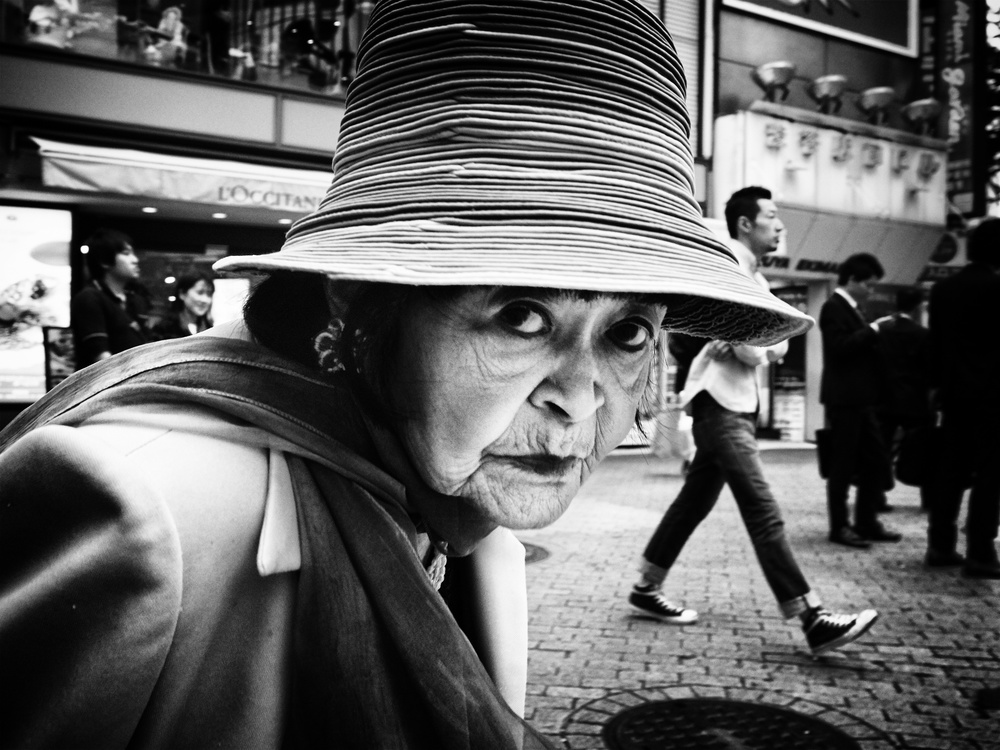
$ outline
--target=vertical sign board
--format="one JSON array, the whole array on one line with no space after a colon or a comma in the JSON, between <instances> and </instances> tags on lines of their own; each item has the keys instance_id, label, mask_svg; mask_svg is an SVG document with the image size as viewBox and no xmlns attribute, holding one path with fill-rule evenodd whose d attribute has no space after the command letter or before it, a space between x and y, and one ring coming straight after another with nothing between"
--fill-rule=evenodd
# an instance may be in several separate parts
<instances>
[{"instance_id":1,"label":"vertical sign board","mask_svg":"<svg viewBox=\"0 0 1000 750\"><path fill-rule=\"evenodd\" d=\"M982 140L985 117L978 117L976 102L983 100L977 79L986 78L975 73L983 70L985 46L985 20L979 0L940 0L939 10L937 99L945 103L938 134L948 142L948 195L953 205L964 215L979 216L985 214L985 173L986 163Z\"/></svg>"},{"instance_id":2,"label":"vertical sign board","mask_svg":"<svg viewBox=\"0 0 1000 750\"><path fill-rule=\"evenodd\" d=\"M928 98L935 97L937 90L937 62L939 54L937 41L939 28L938 17L938 0L920 0L919 37L920 84L917 98Z\"/></svg>"}]
</instances>

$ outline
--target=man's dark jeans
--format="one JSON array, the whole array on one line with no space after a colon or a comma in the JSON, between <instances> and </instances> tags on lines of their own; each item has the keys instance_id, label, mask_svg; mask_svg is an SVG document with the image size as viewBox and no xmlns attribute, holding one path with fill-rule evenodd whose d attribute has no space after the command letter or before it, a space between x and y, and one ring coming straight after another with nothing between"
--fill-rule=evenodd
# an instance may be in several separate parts
<instances>
[{"instance_id":1,"label":"man's dark jeans","mask_svg":"<svg viewBox=\"0 0 1000 750\"><path fill-rule=\"evenodd\" d=\"M641 572L651 583L662 583L689 537L714 507L724 485L729 483L766 579L785 617L796 616L820 604L818 597L812 593L795 560L786 538L780 510L765 478L755 435L755 415L738 413L726 409L705 393L701 393L693 401L693 433L697 449L682 490L668 509L645 549Z\"/></svg>"}]
</instances>

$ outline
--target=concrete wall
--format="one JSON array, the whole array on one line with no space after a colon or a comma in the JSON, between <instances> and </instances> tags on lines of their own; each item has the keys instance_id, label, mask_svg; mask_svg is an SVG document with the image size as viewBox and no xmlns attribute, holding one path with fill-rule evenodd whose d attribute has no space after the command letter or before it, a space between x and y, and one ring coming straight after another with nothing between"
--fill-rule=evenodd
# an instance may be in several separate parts
<instances>
[{"instance_id":1,"label":"concrete wall","mask_svg":"<svg viewBox=\"0 0 1000 750\"><path fill-rule=\"evenodd\" d=\"M0 108L14 114L39 115L145 131L154 134L202 136L246 144L332 155L344 108L341 100L318 101L261 88L253 89L223 85L208 78L151 75L141 70L113 69L78 56L56 60L0 53Z\"/></svg>"}]
</instances>

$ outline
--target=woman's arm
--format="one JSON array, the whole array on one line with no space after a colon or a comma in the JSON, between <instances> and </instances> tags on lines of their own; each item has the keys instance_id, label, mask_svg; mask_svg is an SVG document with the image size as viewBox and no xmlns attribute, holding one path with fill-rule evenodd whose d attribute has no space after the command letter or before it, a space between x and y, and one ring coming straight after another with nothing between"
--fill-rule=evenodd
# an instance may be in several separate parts
<instances>
[{"instance_id":1,"label":"woman's arm","mask_svg":"<svg viewBox=\"0 0 1000 750\"><path fill-rule=\"evenodd\" d=\"M473 600L480 658L510 707L520 716L524 716L527 673L527 627L528 621L524 547L509 530L499 528L483 539L469 558Z\"/></svg>"}]
</instances>

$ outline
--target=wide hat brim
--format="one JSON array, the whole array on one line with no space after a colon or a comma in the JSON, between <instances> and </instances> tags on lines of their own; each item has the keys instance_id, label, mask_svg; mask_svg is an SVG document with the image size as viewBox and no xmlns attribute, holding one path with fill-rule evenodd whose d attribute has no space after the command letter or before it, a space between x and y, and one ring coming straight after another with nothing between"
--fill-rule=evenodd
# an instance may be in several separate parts
<instances>
[{"instance_id":1,"label":"wide hat brim","mask_svg":"<svg viewBox=\"0 0 1000 750\"><path fill-rule=\"evenodd\" d=\"M379 0L359 49L358 75L350 88L334 161L334 180L320 208L293 224L279 253L229 257L215 263L217 271L299 271L321 273L333 279L431 286L506 286L662 295L668 305L666 328L734 342L770 344L807 330L812 319L778 299L744 273L726 246L707 229L695 199L684 77L674 46L661 22L633 0Z\"/></svg>"},{"instance_id":2,"label":"wide hat brim","mask_svg":"<svg viewBox=\"0 0 1000 750\"><path fill-rule=\"evenodd\" d=\"M280 252L254 256L231 256L215 263L217 271L285 271L319 272L333 279L425 286L499 286L663 295L668 307L665 328L736 342L767 344L804 332L812 325L812 319L766 291L745 275L725 249L714 255L699 249L669 246L650 238L640 243L634 235L584 227L558 226L457 226L429 219L323 232L288 241Z\"/></svg>"}]
</instances>

